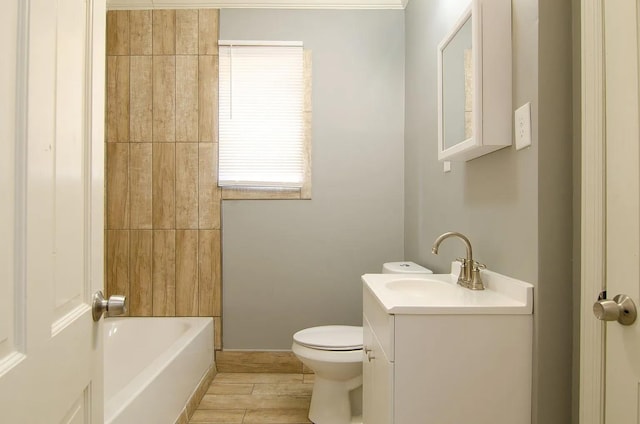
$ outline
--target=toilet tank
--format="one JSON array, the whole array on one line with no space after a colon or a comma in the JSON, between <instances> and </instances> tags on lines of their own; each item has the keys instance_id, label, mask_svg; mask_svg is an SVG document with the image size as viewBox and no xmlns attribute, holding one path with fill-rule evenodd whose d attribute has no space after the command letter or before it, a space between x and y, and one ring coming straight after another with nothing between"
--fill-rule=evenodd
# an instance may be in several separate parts
<instances>
[{"instance_id":1,"label":"toilet tank","mask_svg":"<svg viewBox=\"0 0 640 424\"><path fill-rule=\"evenodd\" d=\"M429 269L410 261L403 261L401 262L388 262L383 264L382 271L383 274L432 274L433 272Z\"/></svg>"}]
</instances>

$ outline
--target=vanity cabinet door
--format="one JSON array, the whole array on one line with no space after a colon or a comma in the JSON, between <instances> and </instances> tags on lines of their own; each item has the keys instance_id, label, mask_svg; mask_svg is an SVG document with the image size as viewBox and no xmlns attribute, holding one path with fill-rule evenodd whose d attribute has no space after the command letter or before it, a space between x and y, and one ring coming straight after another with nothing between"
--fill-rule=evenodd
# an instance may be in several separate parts
<instances>
[{"instance_id":1,"label":"vanity cabinet door","mask_svg":"<svg viewBox=\"0 0 640 424\"><path fill-rule=\"evenodd\" d=\"M393 380L394 376L393 363L388 360L383 350L381 345L371 327L371 326L365 314L363 321L365 354L363 361L363 422L367 424L393 424Z\"/></svg>"},{"instance_id":2,"label":"vanity cabinet door","mask_svg":"<svg viewBox=\"0 0 640 424\"><path fill-rule=\"evenodd\" d=\"M373 346L373 338L371 326L365 314L363 317L363 347L364 351L363 360L363 422L366 423L372 422L373 418L375 415L373 397L373 386L374 382L373 375L373 363L368 360L369 351Z\"/></svg>"}]
</instances>

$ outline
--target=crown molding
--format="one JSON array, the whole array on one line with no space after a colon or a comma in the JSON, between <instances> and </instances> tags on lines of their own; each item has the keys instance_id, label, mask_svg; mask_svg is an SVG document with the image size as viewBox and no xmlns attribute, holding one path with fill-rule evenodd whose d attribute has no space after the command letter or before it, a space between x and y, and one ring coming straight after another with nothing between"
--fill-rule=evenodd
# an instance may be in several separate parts
<instances>
[{"instance_id":1,"label":"crown molding","mask_svg":"<svg viewBox=\"0 0 640 424\"><path fill-rule=\"evenodd\" d=\"M206 8L260 8L283 9L404 9L409 0L288 0L107 0L107 9L113 10L156 9L183 9Z\"/></svg>"}]
</instances>

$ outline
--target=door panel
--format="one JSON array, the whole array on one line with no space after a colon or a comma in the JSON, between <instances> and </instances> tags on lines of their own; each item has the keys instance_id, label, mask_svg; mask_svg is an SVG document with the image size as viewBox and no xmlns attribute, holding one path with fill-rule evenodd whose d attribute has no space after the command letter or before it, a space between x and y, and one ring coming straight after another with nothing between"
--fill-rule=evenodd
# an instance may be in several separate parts
<instances>
[{"instance_id":1,"label":"door panel","mask_svg":"<svg viewBox=\"0 0 640 424\"><path fill-rule=\"evenodd\" d=\"M18 0L9 0L3 6L4 17L0 26L0 41L5 58L0 62L0 199L4 199L0 204L0 251L5 252L12 251L14 244L14 168L15 146L15 122L16 72ZM0 255L0 302L0 376L3 371L3 361L11 354L15 352L14 317L15 312L13 307L14 287L14 263L12 255Z\"/></svg>"},{"instance_id":2,"label":"door panel","mask_svg":"<svg viewBox=\"0 0 640 424\"><path fill-rule=\"evenodd\" d=\"M640 278L637 271L640 260L640 138L638 62L638 6L636 1L605 1L604 6L605 48L605 78L606 94L605 98L606 130L605 140L606 158L606 281L607 297L612 298L618 294L627 294L638 305L640 301ZM639 410L640 364L640 326L637 322L629 326L623 326L614 321L606 324L606 370L605 423L610 424L636 424L640 421Z\"/></svg>"},{"instance_id":3,"label":"door panel","mask_svg":"<svg viewBox=\"0 0 640 424\"><path fill-rule=\"evenodd\" d=\"M85 234L85 226L77 225L85 221L85 195L84 160L85 154L83 142L85 138L84 106L86 97L86 84L78 83L86 80L86 56L85 52L87 12L84 0L58 0L59 14L57 29L56 80L56 103L54 151L55 185L54 197L55 211L55 234L65 234L65 237L55 237L55 305L54 320L62 319L75 308L79 306L87 296L85 270L84 264L76 259L83 257Z\"/></svg>"},{"instance_id":4,"label":"door panel","mask_svg":"<svg viewBox=\"0 0 640 424\"><path fill-rule=\"evenodd\" d=\"M364 422L373 423L376 412L376 406L372 403L374 386L373 373L373 364L367 358L367 350L372 349L373 347L373 335L371 325L368 320L366 315L363 315L363 346L364 350L363 363L363 418Z\"/></svg>"},{"instance_id":5,"label":"door panel","mask_svg":"<svg viewBox=\"0 0 640 424\"><path fill-rule=\"evenodd\" d=\"M0 65L0 193L2 200L0 204L0 336L0 423L102 423L102 323L93 323L90 305L92 293L103 285L103 156L104 25L104 0L6 0L0 18L0 44L10 59Z\"/></svg>"},{"instance_id":6,"label":"door panel","mask_svg":"<svg viewBox=\"0 0 640 424\"><path fill-rule=\"evenodd\" d=\"M65 416L60 422L62 424L81 424L87 421L87 416L89 409L89 388L86 388L83 392L77 399L72 406L69 411Z\"/></svg>"},{"instance_id":7,"label":"door panel","mask_svg":"<svg viewBox=\"0 0 640 424\"><path fill-rule=\"evenodd\" d=\"M373 352L374 359L372 359L373 365L372 376L373 384L373 402L376 406L375 423L380 424L388 424L394 422L394 364L388 361L382 348L381 344L373 333Z\"/></svg>"},{"instance_id":8,"label":"door panel","mask_svg":"<svg viewBox=\"0 0 640 424\"><path fill-rule=\"evenodd\" d=\"M366 315L363 315L363 344L365 351L363 362L363 419L366 424L388 424L393 423L394 419L393 414L393 402L394 393L393 389L394 381L394 364L389 362L378 339Z\"/></svg>"}]
</instances>

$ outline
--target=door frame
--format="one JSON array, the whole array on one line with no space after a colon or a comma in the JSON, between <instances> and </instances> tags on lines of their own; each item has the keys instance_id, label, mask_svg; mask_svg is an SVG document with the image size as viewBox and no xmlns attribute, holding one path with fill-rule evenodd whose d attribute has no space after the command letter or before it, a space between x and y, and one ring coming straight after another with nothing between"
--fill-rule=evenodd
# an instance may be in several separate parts
<instances>
[{"instance_id":1,"label":"door frame","mask_svg":"<svg viewBox=\"0 0 640 424\"><path fill-rule=\"evenodd\" d=\"M106 21L107 13L106 0L87 0L89 19L88 35L86 49L87 77L87 92L85 114L87 148L86 165L88 184L86 188L89 192L89 210L86 248L90 263L86 264L91 273L84 278L88 278L88 296L87 303L91 305L93 293L97 290L105 291L105 213L105 139L106 65ZM93 387L92 396L104 400L104 356L102 340L102 323L98 323L100 330L96 333L101 340L93 341L100 346L99 358L94 370L94 378L97 374L99 383ZM104 422L104 401L96 402L91 401L90 422L100 423Z\"/></svg>"},{"instance_id":2,"label":"door frame","mask_svg":"<svg viewBox=\"0 0 640 424\"><path fill-rule=\"evenodd\" d=\"M579 424L604 424L605 364L605 326L593 317L592 306L601 291L605 289L606 198L605 187L605 132L606 128L605 111L604 17L604 0L583 0L581 10L581 114L582 118L581 221L581 252L580 353Z\"/></svg>"}]
</instances>

